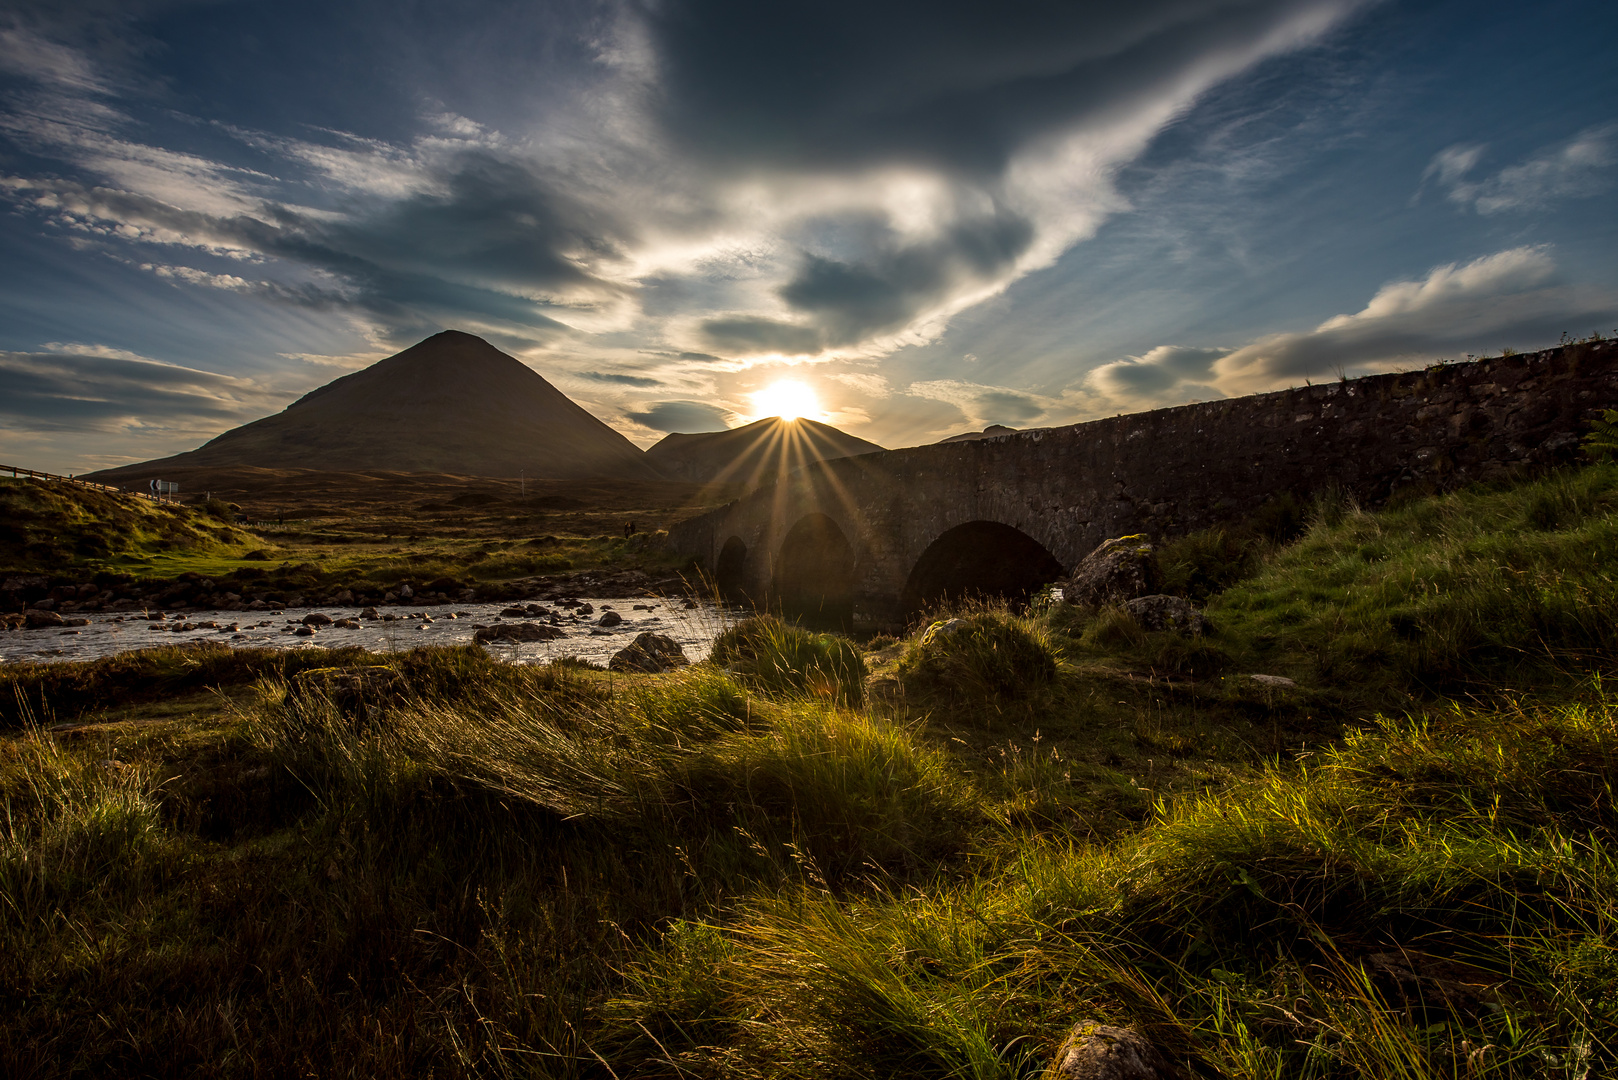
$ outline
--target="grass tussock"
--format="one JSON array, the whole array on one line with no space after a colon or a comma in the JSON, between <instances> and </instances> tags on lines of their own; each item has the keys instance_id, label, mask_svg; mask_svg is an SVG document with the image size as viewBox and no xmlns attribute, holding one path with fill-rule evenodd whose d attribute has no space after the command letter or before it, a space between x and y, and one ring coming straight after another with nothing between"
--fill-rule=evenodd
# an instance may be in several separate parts
<instances>
[{"instance_id":1,"label":"grass tussock","mask_svg":"<svg viewBox=\"0 0 1618 1080\"><path fill-rule=\"evenodd\" d=\"M1002 603L977 603L958 608L958 613L932 622L910 642L899 662L897 674L911 699L924 703L988 705L992 707L1036 703L1047 699L1056 683L1061 654L1053 636L1036 621L1016 616Z\"/></svg>"},{"instance_id":2,"label":"grass tussock","mask_svg":"<svg viewBox=\"0 0 1618 1080\"><path fill-rule=\"evenodd\" d=\"M867 669L861 651L848 639L840 635L808 630L773 615L760 615L745 620L721 633L713 642L711 658L714 663L729 667L757 691L777 695L802 696L854 705L861 701Z\"/></svg>"}]
</instances>

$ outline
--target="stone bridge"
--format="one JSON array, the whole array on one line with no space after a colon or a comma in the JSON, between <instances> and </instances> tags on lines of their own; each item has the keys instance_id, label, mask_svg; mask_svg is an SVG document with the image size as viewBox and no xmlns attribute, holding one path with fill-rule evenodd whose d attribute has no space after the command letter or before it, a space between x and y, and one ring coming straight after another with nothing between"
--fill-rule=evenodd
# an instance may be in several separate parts
<instances>
[{"instance_id":1,"label":"stone bridge","mask_svg":"<svg viewBox=\"0 0 1618 1080\"><path fill-rule=\"evenodd\" d=\"M866 632L900 626L941 598L975 593L1019 598L1058 578L1105 538L1134 533L1172 535L1247 516L1280 496L1302 499L1333 485L1372 507L1406 485L1434 491L1576 460L1579 439L1602 408L1618 406L1618 340L1571 344L1556 349L1145 412L1069 426L823 461L669 531L669 547L704 564L724 593Z\"/></svg>"}]
</instances>

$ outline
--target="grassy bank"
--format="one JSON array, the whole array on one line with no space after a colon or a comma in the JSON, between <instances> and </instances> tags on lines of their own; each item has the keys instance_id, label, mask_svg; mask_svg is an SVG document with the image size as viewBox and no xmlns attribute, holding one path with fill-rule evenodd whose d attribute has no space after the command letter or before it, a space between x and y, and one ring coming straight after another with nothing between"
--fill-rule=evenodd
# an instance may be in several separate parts
<instances>
[{"instance_id":1,"label":"grassy bank","mask_svg":"<svg viewBox=\"0 0 1618 1080\"><path fill-rule=\"evenodd\" d=\"M503 583L534 578L634 571L665 580L682 568L659 548L656 531L597 533L599 515L579 500L581 508L552 516L495 498L471 499L465 507L432 503L444 514L413 522L372 506L342 516L280 524L257 522L250 528L235 524L236 506L218 500L182 506L37 480L0 479L0 571L43 574L56 586L98 586L82 595L70 589L53 599L89 600L99 605L118 599L165 604L176 598L203 605L228 593L280 603L329 597L345 589L370 596L372 603L403 585L446 592L453 600L462 590L484 588L494 598L504 598ZM48 594L40 587L26 597L37 602ZM623 524L634 519L614 509Z\"/></svg>"},{"instance_id":2,"label":"grassy bank","mask_svg":"<svg viewBox=\"0 0 1618 1080\"><path fill-rule=\"evenodd\" d=\"M1369 514L1333 500L1298 508L1294 524L1191 537L1165 552L1175 580L1205 603L1212 630L1200 639L1148 633L1117 611L958 609L960 623L866 646L767 620L728 633L717 661L660 677L499 665L472 648L366 655L170 650L84 665L0 669L9 732L0 747L0 1070L17 1074L665 1077L1038 1076L1071 1024L1088 1018L1139 1027L1190 1075L1242 1077L1596 1077L1618 1068L1613 779L1618 756L1618 702L1602 684L1618 610L1609 600L1614 472L1603 465L1504 490L1472 490Z\"/></svg>"}]
</instances>

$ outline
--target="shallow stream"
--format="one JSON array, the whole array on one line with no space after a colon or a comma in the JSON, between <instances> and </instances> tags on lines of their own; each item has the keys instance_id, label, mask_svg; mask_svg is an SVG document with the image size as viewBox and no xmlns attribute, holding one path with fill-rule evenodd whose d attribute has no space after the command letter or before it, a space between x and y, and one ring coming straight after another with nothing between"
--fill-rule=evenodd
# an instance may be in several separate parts
<instances>
[{"instance_id":1,"label":"shallow stream","mask_svg":"<svg viewBox=\"0 0 1618 1080\"><path fill-rule=\"evenodd\" d=\"M375 652L391 652L427 645L470 644L478 627L527 622L547 623L554 611L566 636L548 641L525 642L495 641L482 646L495 656L514 663L542 663L565 655L603 664L647 630L673 638L693 663L707 657L715 636L744 615L743 611L704 603L687 610L681 598L577 598L595 609L592 615L575 617L572 609L539 602L540 614L501 616L512 602L419 606L390 605L376 610L386 619L360 620L362 608L335 606L299 607L270 612L193 610L164 613L160 621L157 612L79 613L89 623L84 626L0 631L0 664L89 660L138 649L208 640L237 647L362 647ZM358 621L358 628L319 627L312 637L295 633L305 617L315 613ZM605 610L614 610L623 623L605 629L597 624ZM534 602L521 601L514 606L529 608Z\"/></svg>"}]
</instances>

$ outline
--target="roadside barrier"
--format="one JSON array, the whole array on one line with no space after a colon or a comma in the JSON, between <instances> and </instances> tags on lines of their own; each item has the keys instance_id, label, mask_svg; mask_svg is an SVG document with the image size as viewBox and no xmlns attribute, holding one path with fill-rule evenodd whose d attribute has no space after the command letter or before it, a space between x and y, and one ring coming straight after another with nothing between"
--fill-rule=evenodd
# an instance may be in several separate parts
<instances>
[{"instance_id":1,"label":"roadside barrier","mask_svg":"<svg viewBox=\"0 0 1618 1080\"><path fill-rule=\"evenodd\" d=\"M0 464L0 473L8 473L13 477L40 479L45 481L67 483L115 494L131 495L156 501L160 501L150 493L137 490L126 490L118 487L91 482L71 476L66 476Z\"/></svg>"}]
</instances>

